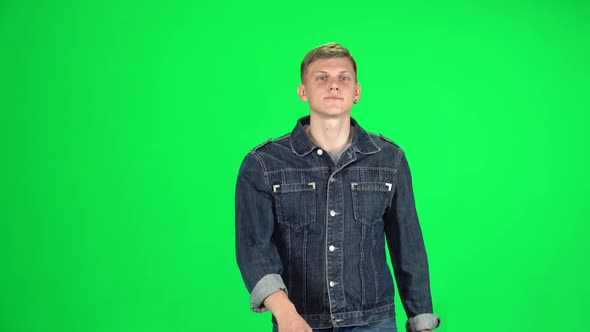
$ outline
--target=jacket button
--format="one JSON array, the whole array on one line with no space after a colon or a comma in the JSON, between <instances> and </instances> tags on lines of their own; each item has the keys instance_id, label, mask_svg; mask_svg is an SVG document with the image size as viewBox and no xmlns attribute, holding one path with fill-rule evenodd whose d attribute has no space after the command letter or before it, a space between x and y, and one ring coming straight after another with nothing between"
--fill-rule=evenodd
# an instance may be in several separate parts
<instances>
[{"instance_id":1,"label":"jacket button","mask_svg":"<svg viewBox=\"0 0 590 332\"><path fill-rule=\"evenodd\" d=\"M335 248L333 245L330 245L328 249L330 249L328 250L332 252L336 249Z\"/></svg>"},{"instance_id":2,"label":"jacket button","mask_svg":"<svg viewBox=\"0 0 590 332\"><path fill-rule=\"evenodd\" d=\"M336 214L337 213L333 210L332 211L331 209L330 214L333 218Z\"/></svg>"},{"instance_id":3,"label":"jacket button","mask_svg":"<svg viewBox=\"0 0 590 332\"><path fill-rule=\"evenodd\" d=\"M318 149L317 152L318 155L323 155L323 150L322 149Z\"/></svg>"},{"instance_id":4,"label":"jacket button","mask_svg":"<svg viewBox=\"0 0 590 332\"><path fill-rule=\"evenodd\" d=\"M329 283L330 287L334 287L336 283L334 281L330 281Z\"/></svg>"}]
</instances>

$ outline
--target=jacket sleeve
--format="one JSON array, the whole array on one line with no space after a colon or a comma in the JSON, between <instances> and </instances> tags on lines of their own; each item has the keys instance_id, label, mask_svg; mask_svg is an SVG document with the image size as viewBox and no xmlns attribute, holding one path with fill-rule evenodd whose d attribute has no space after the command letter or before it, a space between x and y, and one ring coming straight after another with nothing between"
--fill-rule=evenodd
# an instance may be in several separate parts
<instances>
[{"instance_id":1,"label":"jacket sleeve","mask_svg":"<svg viewBox=\"0 0 590 332\"><path fill-rule=\"evenodd\" d=\"M396 163L398 172L397 184L391 204L385 216L385 231L399 294L408 318L406 325L407 331L417 331L436 328L441 320L433 314L427 258L422 235L415 206L410 170L404 153L401 149Z\"/></svg>"},{"instance_id":2,"label":"jacket sleeve","mask_svg":"<svg viewBox=\"0 0 590 332\"><path fill-rule=\"evenodd\" d=\"M270 186L264 174L264 164L258 155L252 151L245 157L240 168L237 181L235 197L235 216L236 252L237 262L245 284L250 294L250 306L253 311L262 312L267 310L263 304L264 299L273 293L282 289L286 291L285 285L281 277L282 265L278 252L273 242L272 237L274 226L274 220L273 197L270 190Z\"/></svg>"}]
</instances>

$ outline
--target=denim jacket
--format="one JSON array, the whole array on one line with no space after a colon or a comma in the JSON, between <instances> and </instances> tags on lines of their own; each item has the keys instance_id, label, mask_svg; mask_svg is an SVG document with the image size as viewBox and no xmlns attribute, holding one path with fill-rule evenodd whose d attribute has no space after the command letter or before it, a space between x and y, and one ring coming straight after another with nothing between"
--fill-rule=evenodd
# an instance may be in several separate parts
<instances>
[{"instance_id":1,"label":"denim jacket","mask_svg":"<svg viewBox=\"0 0 590 332\"><path fill-rule=\"evenodd\" d=\"M285 290L299 313L312 328L323 328L361 325L395 317L394 304L394 284L386 261L385 240L387 242L400 297L409 320L406 324L407 331L417 331L436 328L440 321L432 312L427 259L415 206L409 167L402 149L386 137L365 132L353 118L354 135L350 146L335 164L328 154L310 140L303 126L309 123L309 116L299 119L291 133L274 140L268 140L247 153L239 170L235 200L237 262L250 295L251 310L259 312L266 311L263 302L266 297L279 290Z\"/></svg>"}]
</instances>

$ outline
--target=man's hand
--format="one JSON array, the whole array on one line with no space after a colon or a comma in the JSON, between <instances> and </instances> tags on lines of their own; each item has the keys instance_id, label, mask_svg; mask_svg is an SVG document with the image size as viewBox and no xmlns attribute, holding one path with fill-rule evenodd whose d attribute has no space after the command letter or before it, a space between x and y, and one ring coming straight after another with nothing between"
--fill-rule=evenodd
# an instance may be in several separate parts
<instances>
[{"instance_id":1,"label":"man's hand","mask_svg":"<svg viewBox=\"0 0 590 332\"><path fill-rule=\"evenodd\" d=\"M312 332L311 328L303 318L298 313L294 305L288 298L284 291L278 291L267 297L264 301L264 305L272 312L276 319L279 327L279 332Z\"/></svg>"}]
</instances>

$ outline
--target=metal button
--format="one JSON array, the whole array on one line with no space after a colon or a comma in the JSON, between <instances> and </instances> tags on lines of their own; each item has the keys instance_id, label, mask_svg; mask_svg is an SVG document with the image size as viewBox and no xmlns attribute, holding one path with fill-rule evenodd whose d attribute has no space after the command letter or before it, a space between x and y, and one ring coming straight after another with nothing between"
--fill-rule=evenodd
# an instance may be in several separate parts
<instances>
[{"instance_id":1,"label":"metal button","mask_svg":"<svg viewBox=\"0 0 590 332\"><path fill-rule=\"evenodd\" d=\"M323 155L323 150L322 149L318 149L317 152L318 155Z\"/></svg>"},{"instance_id":2,"label":"metal button","mask_svg":"<svg viewBox=\"0 0 590 332\"><path fill-rule=\"evenodd\" d=\"M330 281L329 283L330 287L333 287L337 284L333 281Z\"/></svg>"},{"instance_id":3,"label":"metal button","mask_svg":"<svg viewBox=\"0 0 590 332\"><path fill-rule=\"evenodd\" d=\"M335 248L333 245L330 245L328 249L330 249L328 250L332 252L336 249Z\"/></svg>"},{"instance_id":4,"label":"metal button","mask_svg":"<svg viewBox=\"0 0 590 332\"><path fill-rule=\"evenodd\" d=\"M333 210L332 211L331 209L330 214L333 218L336 214L337 213Z\"/></svg>"}]
</instances>

